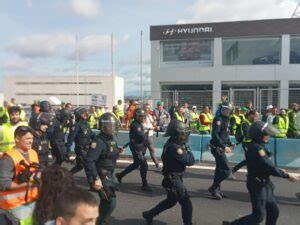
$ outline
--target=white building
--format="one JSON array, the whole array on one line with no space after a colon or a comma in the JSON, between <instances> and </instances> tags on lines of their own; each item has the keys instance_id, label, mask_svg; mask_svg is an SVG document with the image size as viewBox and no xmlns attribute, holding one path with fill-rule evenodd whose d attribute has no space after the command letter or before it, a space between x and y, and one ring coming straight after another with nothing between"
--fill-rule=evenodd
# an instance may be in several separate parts
<instances>
[{"instance_id":1,"label":"white building","mask_svg":"<svg viewBox=\"0 0 300 225\"><path fill-rule=\"evenodd\" d=\"M12 76L4 76L3 94L6 100L10 100L12 97L16 99L17 103L24 104L32 104L34 100L46 100L50 101L50 97L55 97L65 103L69 102L76 106L77 104L77 89L78 91L78 101L79 105L84 106L93 105L92 98L97 101L98 97L98 103L111 109L117 102L118 99L124 99L124 82L123 78L116 76L114 80L111 76L79 76L78 89L77 88L77 81L76 76Z\"/></svg>"},{"instance_id":2,"label":"white building","mask_svg":"<svg viewBox=\"0 0 300 225\"><path fill-rule=\"evenodd\" d=\"M181 105L186 101L193 105L200 107L207 104L215 107L220 100L222 94L228 95L230 101L240 106L251 100L258 109L264 109L266 105L271 104L281 107L288 107L289 103L294 102L300 103L300 19L283 19L213 23L154 26L150 26L151 52L151 95L153 99L162 99L169 105L177 99Z\"/></svg>"}]
</instances>

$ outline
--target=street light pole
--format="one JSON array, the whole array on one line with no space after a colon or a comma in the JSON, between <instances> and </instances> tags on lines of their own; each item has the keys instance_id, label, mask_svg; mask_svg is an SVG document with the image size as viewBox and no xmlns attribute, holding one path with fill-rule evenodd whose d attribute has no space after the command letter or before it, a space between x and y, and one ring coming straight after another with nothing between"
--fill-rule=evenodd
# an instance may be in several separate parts
<instances>
[{"instance_id":1,"label":"street light pole","mask_svg":"<svg viewBox=\"0 0 300 225\"><path fill-rule=\"evenodd\" d=\"M79 62L78 64L79 59L78 44L78 37L76 33L76 104L78 108L79 106L79 76L78 72L79 68Z\"/></svg>"},{"instance_id":2,"label":"street light pole","mask_svg":"<svg viewBox=\"0 0 300 225\"><path fill-rule=\"evenodd\" d=\"M112 106L114 106L115 102L115 80L114 65L114 37L112 32L111 34L111 65L112 81Z\"/></svg>"},{"instance_id":3,"label":"street light pole","mask_svg":"<svg viewBox=\"0 0 300 225\"><path fill-rule=\"evenodd\" d=\"M143 32L141 29L140 38L140 86L141 84L140 88L141 94L140 92L141 96L141 101L143 105Z\"/></svg>"}]
</instances>

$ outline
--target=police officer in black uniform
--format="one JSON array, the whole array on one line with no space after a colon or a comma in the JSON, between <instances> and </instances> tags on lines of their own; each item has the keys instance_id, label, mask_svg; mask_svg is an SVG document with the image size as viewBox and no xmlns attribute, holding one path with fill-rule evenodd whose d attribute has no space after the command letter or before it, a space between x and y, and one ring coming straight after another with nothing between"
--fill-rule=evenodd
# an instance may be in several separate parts
<instances>
[{"instance_id":1,"label":"police officer in black uniform","mask_svg":"<svg viewBox=\"0 0 300 225\"><path fill-rule=\"evenodd\" d=\"M162 186L166 189L167 193L167 198L161 202L155 207L149 211L143 212L143 216L150 225L152 223L153 217L168 209L172 208L178 202L180 203L182 210L182 216L184 225L192 225L192 212L193 210L192 203L188 194L185 186L183 183L183 178L186 166L192 166L195 161L194 156L191 150L187 145L189 134L188 128L183 122L176 120L172 120L168 126L165 136L170 137L164 146L163 151L161 158L163 162L163 172L164 178L162 182Z\"/></svg>"},{"instance_id":2,"label":"police officer in black uniform","mask_svg":"<svg viewBox=\"0 0 300 225\"><path fill-rule=\"evenodd\" d=\"M133 156L133 163L126 168L122 172L118 173L116 173L116 176L119 182L122 183L122 178L131 172L139 167L140 167L140 173L142 180L142 190L151 192L152 190L150 186L148 185L147 178L148 164L145 156L147 147L147 132L149 131L145 131L143 127L143 122L145 118L146 115L144 110L140 108L136 108L134 112L134 120L131 124L130 126L130 130L129 134L130 142L129 146Z\"/></svg>"},{"instance_id":3,"label":"police officer in black uniform","mask_svg":"<svg viewBox=\"0 0 300 225\"><path fill-rule=\"evenodd\" d=\"M68 127L69 122L72 115L70 111L66 109L62 108L64 109L59 110L56 112L56 116L53 121L53 125L48 128L48 133L52 150L52 155L55 156L56 160L53 164L60 165L66 160L66 156L67 150L65 144L65 128Z\"/></svg>"},{"instance_id":4,"label":"police officer in black uniform","mask_svg":"<svg viewBox=\"0 0 300 225\"><path fill-rule=\"evenodd\" d=\"M216 166L214 180L213 184L208 190L216 199L221 200L223 195L220 189L221 182L229 177L231 173L231 170L229 166L226 154L231 152L231 148L236 145L230 142L228 129L229 119L232 110L232 106L227 102L223 102L220 109L220 115L216 116L213 121L212 128L212 138L210 142L211 150L216 162Z\"/></svg>"},{"instance_id":5,"label":"police officer in black uniform","mask_svg":"<svg viewBox=\"0 0 300 225\"><path fill-rule=\"evenodd\" d=\"M93 137L93 133L90 127L90 125L88 121L89 119L89 114L87 109L83 108L80 108L75 110L75 121L76 121L72 128L71 127L70 132L68 136L67 147L67 152L69 152L73 142L75 141L76 164L70 171L73 175L74 174L78 172L84 168L84 164L87 152L90 146L92 137Z\"/></svg>"},{"instance_id":6,"label":"police officer in black uniform","mask_svg":"<svg viewBox=\"0 0 300 225\"><path fill-rule=\"evenodd\" d=\"M37 120L34 124L37 126L32 129L34 129L33 136L33 140L32 149L36 151L38 155L39 159L39 164L44 168L49 165L48 164L49 146L49 140L47 135L47 131L48 127L52 124L52 120L54 119L54 115L49 113L42 112L37 116Z\"/></svg>"},{"instance_id":7,"label":"police officer in black uniform","mask_svg":"<svg viewBox=\"0 0 300 225\"><path fill-rule=\"evenodd\" d=\"M100 215L98 219L97 225L108 225L110 216L116 206L115 184L113 182L113 173L116 166L116 162L119 157L119 154L125 149L119 148L113 136L117 133L118 125L115 116L111 113L107 112L102 115L99 120L99 125L100 133L93 140L90 148L87 153L86 160L86 172L88 180L94 189L98 191L101 200L100 205Z\"/></svg>"},{"instance_id":8,"label":"police officer in black uniform","mask_svg":"<svg viewBox=\"0 0 300 225\"><path fill-rule=\"evenodd\" d=\"M275 176L288 179L292 182L298 181L300 179L293 175L275 167L270 158L271 154L268 150L265 145L268 141L270 136L272 136L279 132L273 125L260 121L256 121L250 126L249 135L253 141L248 146L248 150L246 153L246 159L248 172L247 179L247 187L249 192L252 205L252 214L241 218L233 222L224 221L222 225L259 225L264 219L266 216L266 225L275 225L279 215L279 210L273 193L274 189L274 184L270 180L270 176Z\"/></svg>"}]
</instances>

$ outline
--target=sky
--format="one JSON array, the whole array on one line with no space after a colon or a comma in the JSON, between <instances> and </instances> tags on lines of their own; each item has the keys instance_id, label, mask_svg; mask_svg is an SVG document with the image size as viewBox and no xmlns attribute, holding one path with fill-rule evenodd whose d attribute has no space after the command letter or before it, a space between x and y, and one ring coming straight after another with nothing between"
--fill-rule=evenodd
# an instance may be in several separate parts
<instances>
[{"instance_id":1,"label":"sky","mask_svg":"<svg viewBox=\"0 0 300 225\"><path fill-rule=\"evenodd\" d=\"M150 90L150 37L149 30L151 25L157 25L248 20L276 18L290 18L297 4L297 0L172 0L50 0L1 0L0 13L0 81L3 75L76 75L76 47L79 54L79 75L111 75L111 34L114 34L114 68L115 74L125 78L125 95L139 95L140 85L140 34L143 30L143 78L144 90ZM3 88L0 82L0 93Z\"/></svg>"}]
</instances>

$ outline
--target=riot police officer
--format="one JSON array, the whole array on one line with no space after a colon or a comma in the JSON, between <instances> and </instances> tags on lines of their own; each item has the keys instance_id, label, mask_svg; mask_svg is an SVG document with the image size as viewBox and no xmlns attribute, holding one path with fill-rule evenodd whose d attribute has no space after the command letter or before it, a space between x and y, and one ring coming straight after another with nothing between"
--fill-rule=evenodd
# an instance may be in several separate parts
<instances>
[{"instance_id":1,"label":"riot police officer","mask_svg":"<svg viewBox=\"0 0 300 225\"><path fill-rule=\"evenodd\" d=\"M221 200L223 195L220 189L221 182L229 177L231 173L230 166L229 168L227 157L225 153L231 153L231 147L236 146L230 142L228 130L229 119L232 109L231 105L227 102L223 102L220 109L220 115L216 116L213 121L212 130L212 138L210 142L211 150L216 162L216 166L214 180L213 184L208 190L216 199Z\"/></svg>"},{"instance_id":2,"label":"riot police officer","mask_svg":"<svg viewBox=\"0 0 300 225\"><path fill-rule=\"evenodd\" d=\"M275 176L288 179L292 182L298 181L300 179L293 175L275 167L270 158L271 154L265 146L269 139L268 137L280 132L272 125L261 121L256 121L250 126L249 135L253 141L248 144L248 150L246 153L246 159L248 172L247 179L247 187L249 192L252 205L252 214L241 218L233 222L224 221L222 225L259 225L264 219L266 216L266 225L275 225L279 214L279 210L273 193L274 189L274 184L270 180L270 176Z\"/></svg>"},{"instance_id":3,"label":"riot police officer","mask_svg":"<svg viewBox=\"0 0 300 225\"><path fill-rule=\"evenodd\" d=\"M99 120L99 125L100 133L93 140L90 148L87 153L86 160L86 172L88 180L94 189L98 191L101 200L100 205L100 215L98 220L97 225L108 225L110 216L116 206L115 186L113 182L113 174L116 164L116 162L119 157L120 152L124 152L122 148L118 148L118 146L113 136L117 133L118 123L115 117L112 113L107 112L102 115Z\"/></svg>"},{"instance_id":4,"label":"riot police officer","mask_svg":"<svg viewBox=\"0 0 300 225\"><path fill-rule=\"evenodd\" d=\"M131 164L121 172L120 173L116 173L116 176L119 182L122 183L122 178L131 172L139 167L140 167L140 173L142 180L142 190L145 191L152 191L151 187L148 185L147 178L148 164L145 156L146 152L147 134L148 131L144 131L143 123L145 119L145 115L146 115L144 110L140 108L136 108L134 112L134 120L131 124L130 126L130 130L129 134L130 142L129 146L132 153L133 159L133 163Z\"/></svg>"},{"instance_id":5,"label":"riot police officer","mask_svg":"<svg viewBox=\"0 0 300 225\"><path fill-rule=\"evenodd\" d=\"M76 164L71 170L70 173L74 174L78 172L84 168L84 163L87 152L90 146L93 133L91 129L88 121L89 119L88 110L84 108L80 108L75 110L75 121L76 121L72 128L71 127L70 132L68 136L67 147L67 152L69 152L73 142L75 141Z\"/></svg>"},{"instance_id":6,"label":"riot police officer","mask_svg":"<svg viewBox=\"0 0 300 225\"><path fill-rule=\"evenodd\" d=\"M167 193L167 198L161 202L155 207L148 211L143 212L143 216L150 225L152 223L153 217L166 210L176 205L177 202L179 202L181 206L182 210L182 216L184 225L192 225L192 210L193 212L192 204L183 181L183 176L187 165L188 166L192 166L195 161L194 156L191 150L187 145L189 134L188 128L183 122L176 120L172 120L168 126L165 136L170 137L164 146L162 156L161 156L163 163L163 173L164 177L162 182L162 186L166 189Z\"/></svg>"},{"instance_id":7,"label":"riot police officer","mask_svg":"<svg viewBox=\"0 0 300 225\"><path fill-rule=\"evenodd\" d=\"M66 154L67 150L65 144L65 129L68 125L72 116L70 111L66 109L61 109L56 112L56 116L53 121L53 125L48 129L48 133L52 150L52 155L55 156L56 160L54 164L59 165L63 164L61 163L66 160Z\"/></svg>"},{"instance_id":8,"label":"riot police officer","mask_svg":"<svg viewBox=\"0 0 300 225\"><path fill-rule=\"evenodd\" d=\"M36 118L35 127L32 128L34 129L33 136L33 140L32 149L36 151L38 155L39 159L39 164L43 167L49 166L48 165L49 144L49 140L47 134L47 130L50 125L52 125L52 122L54 118L54 114L42 112Z\"/></svg>"}]
</instances>

